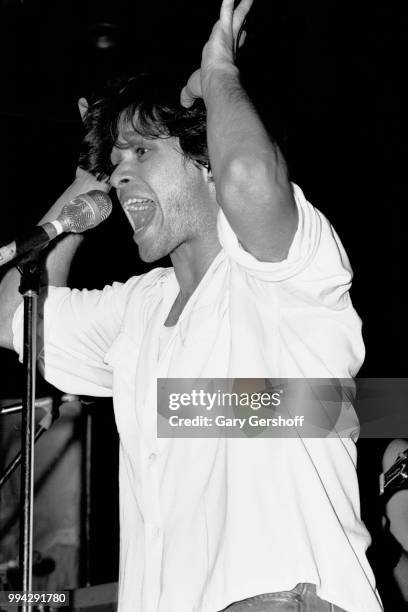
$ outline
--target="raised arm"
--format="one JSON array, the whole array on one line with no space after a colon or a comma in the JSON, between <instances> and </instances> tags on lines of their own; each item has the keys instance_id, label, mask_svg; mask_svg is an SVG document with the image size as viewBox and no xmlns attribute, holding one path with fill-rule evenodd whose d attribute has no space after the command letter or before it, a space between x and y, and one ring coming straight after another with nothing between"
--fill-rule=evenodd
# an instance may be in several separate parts
<instances>
[{"instance_id":1,"label":"raised arm","mask_svg":"<svg viewBox=\"0 0 408 612\"><path fill-rule=\"evenodd\" d=\"M46 263L46 272L43 277L48 284L56 286L62 286L66 285L70 267L73 258L83 238L80 234L69 234L58 242L48 255ZM18 291L20 276L16 268L11 268L0 282L0 346L12 349L12 330L11 326L14 313L22 298ZM108 191L110 185L97 181L90 173L78 168L73 182L69 187L54 204L40 222L55 220L64 204L73 199L78 195L96 189ZM83 99L80 99L80 111L82 115L86 110Z\"/></svg>"},{"instance_id":2,"label":"raised arm","mask_svg":"<svg viewBox=\"0 0 408 612\"><path fill-rule=\"evenodd\" d=\"M223 0L219 17L203 50L201 68L191 76L181 95L181 101L184 106L190 106L195 97L202 97L206 103L209 155L219 203L244 248L262 261L280 261L286 257L297 226L297 213L284 159L276 143L271 140L258 114L241 84L239 71L235 63L235 50L243 41L244 36L243 25L253 0L242 0L234 11L234 0Z\"/></svg>"}]
</instances>

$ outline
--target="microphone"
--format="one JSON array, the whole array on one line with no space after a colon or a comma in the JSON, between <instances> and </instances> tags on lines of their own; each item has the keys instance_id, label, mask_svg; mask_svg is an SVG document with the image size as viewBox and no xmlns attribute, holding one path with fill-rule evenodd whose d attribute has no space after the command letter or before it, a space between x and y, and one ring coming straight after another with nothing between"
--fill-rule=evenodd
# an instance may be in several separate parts
<instances>
[{"instance_id":1,"label":"microphone","mask_svg":"<svg viewBox=\"0 0 408 612\"><path fill-rule=\"evenodd\" d=\"M80 233L97 226L109 216L112 210L112 201L108 194L99 190L92 190L78 196L69 202L65 204L56 220L39 225L18 237L12 242L0 248L0 266L23 256L32 251L41 249L63 232Z\"/></svg>"}]
</instances>

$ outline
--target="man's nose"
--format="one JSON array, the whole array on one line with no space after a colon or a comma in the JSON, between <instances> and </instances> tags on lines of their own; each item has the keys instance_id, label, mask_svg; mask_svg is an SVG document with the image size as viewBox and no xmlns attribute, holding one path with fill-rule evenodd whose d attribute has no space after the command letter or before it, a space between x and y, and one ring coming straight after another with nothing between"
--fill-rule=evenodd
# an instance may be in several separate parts
<instances>
[{"instance_id":1,"label":"man's nose","mask_svg":"<svg viewBox=\"0 0 408 612\"><path fill-rule=\"evenodd\" d=\"M121 162L115 169L110 178L110 182L112 186L116 189L120 188L135 179L135 173L134 169L130 167L129 163L125 162Z\"/></svg>"}]
</instances>

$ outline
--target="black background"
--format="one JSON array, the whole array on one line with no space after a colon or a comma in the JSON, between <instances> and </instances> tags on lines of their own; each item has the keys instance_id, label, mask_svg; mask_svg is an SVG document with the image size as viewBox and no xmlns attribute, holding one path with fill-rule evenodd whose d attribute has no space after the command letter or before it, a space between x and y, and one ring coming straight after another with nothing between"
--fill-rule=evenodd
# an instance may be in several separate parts
<instances>
[{"instance_id":1,"label":"black background","mask_svg":"<svg viewBox=\"0 0 408 612\"><path fill-rule=\"evenodd\" d=\"M329 217L341 237L356 274L351 296L364 324L367 357L360 375L367 377L404 377L405 367L406 325L405 290L406 215L405 190L405 101L402 94L406 81L405 45L407 22L400 5L389 3L320 2L256 0L247 24L248 38L238 57L244 83L272 134L276 137L287 159L293 181L301 186L309 200ZM97 90L102 82L116 74L161 68L186 77L199 65L201 50L218 12L219 0L189 0L145 2L114 0L0 0L0 110L2 167L0 244L7 242L20 230L32 226L72 180L82 134L75 101ZM79 287L97 287L145 271L131 238L131 231L117 206L109 220L88 235L72 270L72 284ZM103 488L95 486L93 506L109 520L109 530L95 510L93 522L94 535L93 582L115 581L117 568L116 536L117 507ZM359 468L363 516L376 540L381 512L376 499L380 458L386 441L366 440L359 442ZM110 404L105 402L94 421L95 456L95 484L101 477L116 490L117 441ZM1 350L0 399L20 396L23 375L14 355ZM381 586L384 561L374 545L371 555ZM39 396L49 392L45 383L39 380ZM99 48L107 35L112 46ZM106 557L98 550L102 536Z\"/></svg>"}]
</instances>

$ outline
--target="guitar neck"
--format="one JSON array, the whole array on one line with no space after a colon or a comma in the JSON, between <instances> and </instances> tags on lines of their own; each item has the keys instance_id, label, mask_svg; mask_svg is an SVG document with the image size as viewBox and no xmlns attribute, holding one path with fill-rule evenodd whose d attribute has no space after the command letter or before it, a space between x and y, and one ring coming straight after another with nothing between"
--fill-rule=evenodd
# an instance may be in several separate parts
<instances>
[{"instance_id":1,"label":"guitar neck","mask_svg":"<svg viewBox=\"0 0 408 612\"><path fill-rule=\"evenodd\" d=\"M385 495L388 500L393 494L399 490L408 488L408 449L399 454L397 459L391 467L380 475L380 495Z\"/></svg>"}]
</instances>

